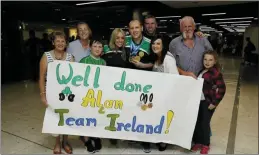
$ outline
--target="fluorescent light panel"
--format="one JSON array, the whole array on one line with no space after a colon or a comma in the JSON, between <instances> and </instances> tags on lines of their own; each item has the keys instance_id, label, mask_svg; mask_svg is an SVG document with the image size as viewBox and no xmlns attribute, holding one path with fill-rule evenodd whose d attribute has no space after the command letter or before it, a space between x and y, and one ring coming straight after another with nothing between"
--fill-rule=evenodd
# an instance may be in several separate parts
<instances>
[{"instance_id":1,"label":"fluorescent light panel","mask_svg":"<svg viewBox=\"0 0 259 155\"><path fill-rule=\"evenodd\" d=\"M163 18L180 18L182 16L163 16L159 17L155 17L158 19Z\"/></svg>"},{"instance_id":2,"label":"fluorescent light panel","mask_svg":"<svg viewBox=\"0 0 259 155\"><path fill-rule=\"evenodd\" d=\"M222 20L220 21L229 20L234 20L247 19L252 19L255 17L241 17L239 18L229 18L215 19L210 19L210 21L219 21Z\"/></svg>"},{"instance_id":3,"label":"fluorescent light panel","mask_svg":"<svg viewBox=\"0 0 259 155\"><path fill-rule=\"evenodd\" d=\"M235 22L217 22L214 24L221 24L234 23L250 23L252 21L237 21Z\"/></svg>"},{"instance_id":4,"label":"fluorescent light panel","mask_svg":"<svg viewBox=\"0 0 259 155\"><path fill-rule=\"evenodd\" d=\"M208 16L219 15L223 15L227 13L213 13L211 14L202 14L202 16Z\"/></svg>"},{"instance_id":5,"label":"fluorescent light panel","mask_svg":"<svg viewBox=\"0 0 259 155\"><path fill-rule=\"evenodd\" d=\"M236 25L249 26L251 24L232 24L230 25L235 25L236 27Z\"/></svg>"},{"instance_id":6,"label":"fluorescent light panel","mask_svg":"<svg viewBox=\"0 0 259 155\"><path fill-rule=\"evenodd\" d=\"M76 4L77 6L84 5L94 4L99 3L108 2L110 1L98 1L94 2L80 3Z\"/></svg>"}]
</instances>

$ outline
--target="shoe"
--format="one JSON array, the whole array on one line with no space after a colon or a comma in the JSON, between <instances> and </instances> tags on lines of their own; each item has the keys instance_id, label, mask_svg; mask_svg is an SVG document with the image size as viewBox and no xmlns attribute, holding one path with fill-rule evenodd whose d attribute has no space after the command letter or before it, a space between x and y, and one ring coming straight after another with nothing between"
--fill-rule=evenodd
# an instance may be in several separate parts
<instances>
[{"instance_id":1,"label":"shoe","mask_svg":"<svg viewBox=\"0 0 259 155\"><path fill-rule=\"evenodd\" d=\"M62 141L62 147L65 151L67 154L72 154L73 150L69 143L67 142ZM66 148L66 146L67 146L67 147Z\"/></svg>"},{"instance_id":2,"label":"shoe","mask_svg":"<svg viewBox=\"0 0 259 155\"><path fill-rule=\"evenodd\" d=\"M80 139L84 144L86 148L89 153L95 153L95 151L94 147L92 143L92 141L90 137L89 136L88 141L85 141L85 140L84 136L81 136L79 137Z\"/></svg>"},{"instance_id":3,"label":"shoe","mask_svg":"<svg viewBox=\"0 0 259 155\"><path fill-rule=\"evenodd\" d=\"M192 148L191 150L194 152L195 152L201 149L202 148L202 144L195 144Z\"/></svg>"},{"instance_id":4,"label":"shoe","mask_svg":"<svg viewBox=\"0 0 259 155\"><path fill-rule=\"evenodd\" d=\"M58 152L57 149L56 151L54 147L53 151L53 154L64 154L61 152L61 148L60 146ZM56 147L56 146L55 145L55 147Z\"/></svg>"},{"instance_id":5,"label":"shoe","mask_svg":"<svg viewBox=\"0 0 259 155\"><path fill-rule=\"evenodd\" d=\"M95 153L95 149L92 143L92 141L89 137L89 140L85 142L85 147L86 147L88 152L91 153Z\"/></svg>"},{"instance_id":6,"label":"shoe","mask_svg":"<svg viewBox=\"0 0 259 155\"><path fill-rule=\"evenodd\" d=\"M161 145L161 143L156 146L158 146L158 150L161 151L165 151L167 147L167 144L163 144L163 142Z\"/></svg>"},{"instance_id":7,"label":"shoe","mask_svg":"<svg viewBox=\"0 0 259 155\"><path fill-rule=\"evenodd\" d=\"M208 154L209 150L210 150L209 146L207 146L203 145L201 149L200 154Z\"/></svg>"},{"instance_id":8,"label":"shoe","mask_svg":"<svg viewBox=\"0 0 259 155\"><path fill-rule=\"evenodd\" d=\"M144 142L142 143L143 149L143 151L146 153L150 153L151 151L150 147L151 149L150 144L151 143Z\"/></svg>"},{"instance_id":9,"label":"shoe","mask_svg":"<svg viewBox=\"0 0 259 155\"><path fill-rule=\"evenodd\" d=\"M102 149L102 145L101 140L100 138L93 138L93 139L95 146L95 151L97 152L101 150Z\"/></svg>"}]
</instances>

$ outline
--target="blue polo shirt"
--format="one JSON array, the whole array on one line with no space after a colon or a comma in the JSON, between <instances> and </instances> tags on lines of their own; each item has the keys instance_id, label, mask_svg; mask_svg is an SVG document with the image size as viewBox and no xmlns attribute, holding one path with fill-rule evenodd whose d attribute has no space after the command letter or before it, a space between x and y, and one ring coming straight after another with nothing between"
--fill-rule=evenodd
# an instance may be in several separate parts
<instances>
[{"instance_id":1,"label":"blue polo shirt","mask_svg":"<svg viewBox=\"0 0 259 155\"><path fill-rule=\"evenodd\" d=\"M67 52L73 55L75 59L75 62L79 62L81 59L90 55L90 48L85 49L85 47L84 49L80 41L80 40L76 40L70 43L69 44L68 49L67 47Z\"/></svg>"},{"instance_id":2,"label":"blue polo shirt","mask_svg":"<svg viewBox=\"0 0 259 155\"><path fill-rule=\"evenodd\" d=\"M203 55L205 51L209 50L213 50L213 49L210 43L206 38L202 37L202 38L195 35L194 36L194 47L192 48L187 47L184 43L183 37L181 36L178 37L172 40L169 45L169 50L174 56L176 60L177 67L178 67L183 70L189 72L193 72L197 77L198 75L198 74L203 68Z\"/></svg>"}]
</instances>

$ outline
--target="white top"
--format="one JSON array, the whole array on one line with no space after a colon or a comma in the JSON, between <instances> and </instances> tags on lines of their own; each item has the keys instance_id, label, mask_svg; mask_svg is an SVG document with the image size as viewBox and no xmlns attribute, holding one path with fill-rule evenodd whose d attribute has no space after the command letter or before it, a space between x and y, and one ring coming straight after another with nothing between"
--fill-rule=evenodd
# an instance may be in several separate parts
<instances>
[{"instance_id":1,"label":"white top","mask_svg":"<svg viewBox=\"0 0 259 155\"><path fill-rule=\"evenodd\" d=\"M160 72L175 74L176 74L180 75L179 74L176 64L176 61L173 55L169 52L168 51L164 59L163 64L159 65L156 62L153 67L153 71Z\"/></svg>"},{"instance_id":2,"label":"white top","mask_svg":"<svg viewBox=\"0 0 259 155\"><path fill-rule=\"evenodd\" d=\"M202 78L203 74L207 72L205 69L204 71L202 71L198 77L198 78ZM205 97L203 91L201 95L201 100L205 100Z\"/></svg>"}]
</instances>

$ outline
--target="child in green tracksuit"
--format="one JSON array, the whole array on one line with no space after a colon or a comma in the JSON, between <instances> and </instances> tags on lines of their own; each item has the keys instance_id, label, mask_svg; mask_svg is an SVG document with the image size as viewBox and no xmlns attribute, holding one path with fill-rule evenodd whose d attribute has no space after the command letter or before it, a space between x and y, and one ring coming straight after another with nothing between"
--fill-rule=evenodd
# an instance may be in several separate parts
<instances>
[{"instance_id":1,"label":"child in green tracksuit","mask_svg":"<svg viewBox=\"0 0 259 155\"><path fill-rule=\"evenodd\" d=\"M99 65L106 65L106 63L104 59L100 58L103 51L103 45L101 41L99 40L92 40L90 43L91 48L91 52L89 56L85 57L80 60L80 63L90 64ZM87 151L91 153L98 152L102 147L102 143L100 138L94 137L88 137L80 136L80 138L83 142L85 146L86 148L87 146ZM94 142L94 146L93 144Z\"/></svg>"},{"instance_id":2,"label":"child in green tracksuit","mask_svg":"<svg viewBox=\"0 0 259 155\"><path fill-rule=\"evenodd\" d=\"M103 45L101 41L99 40L93 40L90 42L91 50L91 54L89 56L85 57L80 60L80 63L90 64L101 65L106 65L106 64L105 60L101 58L101 55L103 51Z\"/></svg>"}]
</instances>

